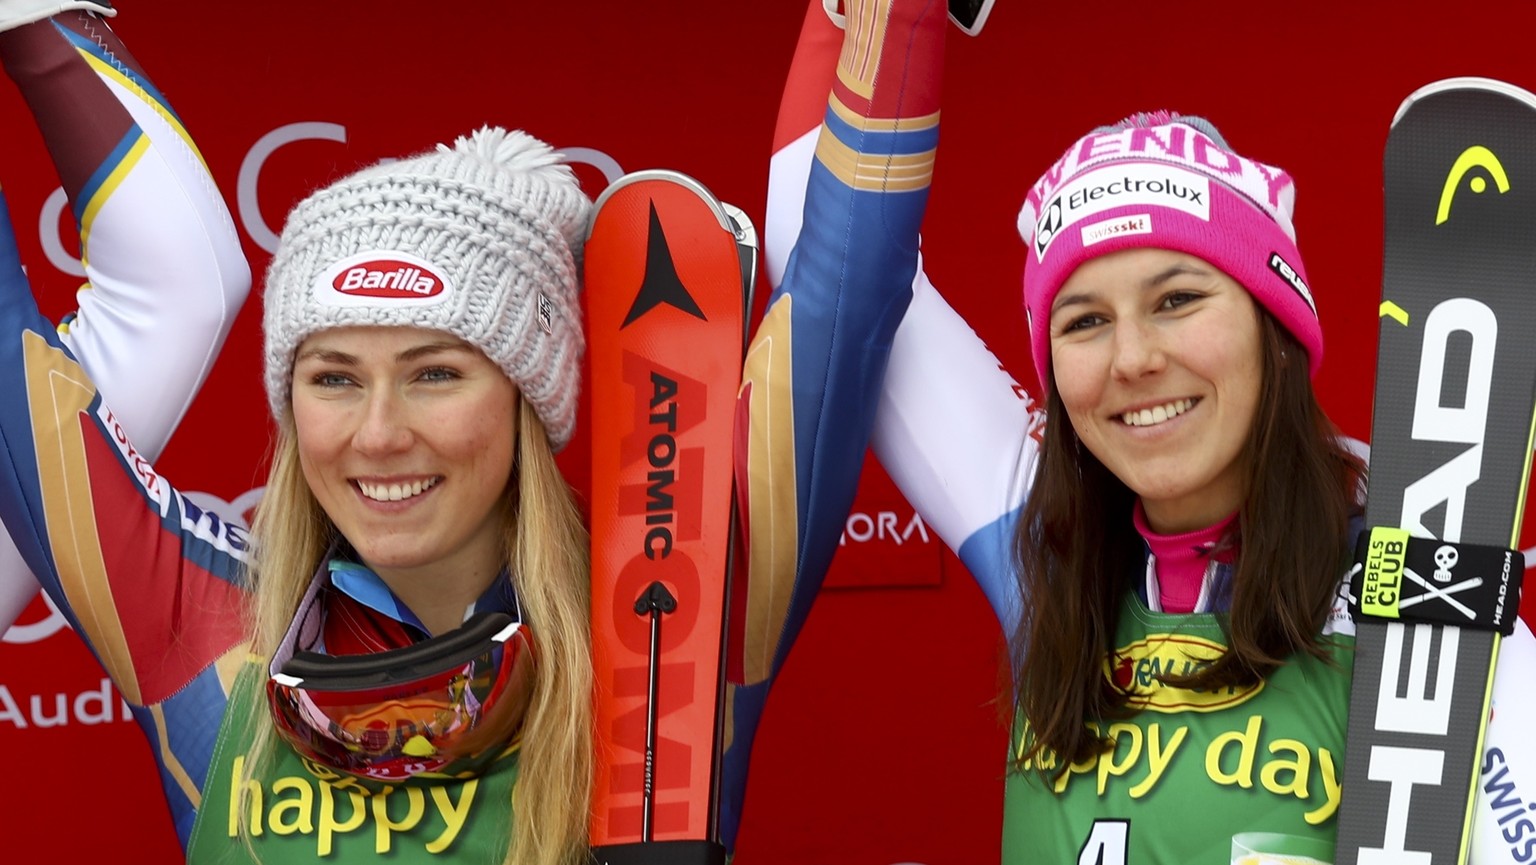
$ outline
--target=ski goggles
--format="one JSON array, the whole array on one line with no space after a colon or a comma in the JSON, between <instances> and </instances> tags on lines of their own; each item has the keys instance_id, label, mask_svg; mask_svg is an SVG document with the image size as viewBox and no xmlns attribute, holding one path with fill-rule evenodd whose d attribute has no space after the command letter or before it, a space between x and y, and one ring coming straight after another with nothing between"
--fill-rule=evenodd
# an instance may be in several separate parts
<instances>
[{"instance_id":1,"label":"ski goggles","mask_svg":"<svg viewBox=\"0 0 1536 865\"><path fill-rule=\"evenodd\" d=\"M366 780L392 784L446 777L478 776L514 746L535 688L535 653L528 627L502 612L478 612L457 629L410 646L375 653L333 656L310 650L323 632L325 603L318 596L316 580L271 663L267 691L276 733L299 755L321 767Z\"/></svg>"}]
</instances>

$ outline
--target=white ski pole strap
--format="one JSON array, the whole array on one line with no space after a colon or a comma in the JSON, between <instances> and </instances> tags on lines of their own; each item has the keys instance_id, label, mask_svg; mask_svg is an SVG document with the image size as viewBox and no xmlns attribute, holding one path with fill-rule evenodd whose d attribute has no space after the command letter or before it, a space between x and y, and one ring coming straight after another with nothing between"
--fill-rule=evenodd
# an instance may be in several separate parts
<instances>
[{"instance_id":1,"label":"white ski pole strap","mask_svg":"<svg viewBox=\"0 0 1536 865\"><path fill-rule=\"evenodd\" d=\"M949 17L958 29L970 36L978 36L982 31L995 0L948 0ZM842 5L840 0L823 0L823 7L830 20L840 29L847 29L847 13L838 11Z\"/></svg>"},{"instance_id":2,"label":"white ski pole strap","mask_svg":"<svg viewBox=\"0 0 1536 865\"><path fill-rule=\"evenodd\" d=\"M1425 622L1496 631L1506 637L1514 632L1524 568L1523 556L1519 551L1498 546L1444 541L1413 536L1401 528L1376 527L1361 535L1356 548L1355 563L1349 574L1351 609L1354 615L1409 622Z\"/></svg>"},{"instance_id":3,"label":"white ski pole strap","mask_svg":"<svg viewBox=\"0 0 1536 865\"><path fill-rule=\"evenodd\" d=\"M994 0L948 0L949 19L963 32L973 37L979 35L993 6Z\"/></svg>"}]
</instances>

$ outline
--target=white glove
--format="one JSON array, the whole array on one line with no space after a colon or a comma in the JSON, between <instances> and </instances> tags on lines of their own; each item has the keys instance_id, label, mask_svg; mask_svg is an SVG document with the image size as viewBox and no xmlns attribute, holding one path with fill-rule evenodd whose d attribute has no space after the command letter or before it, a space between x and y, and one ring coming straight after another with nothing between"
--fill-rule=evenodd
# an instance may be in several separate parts
<instances>
[{"instance_id":1,"label":"white glove","mask_svg":"<svg viewBox=\"0 0 1536 865\"><path fill-rule=\"evenodd\" d=\"M60 2L60 0L0 0L0 32L4 32L23 25L46 19L65 11L78 10L92 11L107 17L115 16L116 12L108 2Z\"/></svg>"}]
</instances>

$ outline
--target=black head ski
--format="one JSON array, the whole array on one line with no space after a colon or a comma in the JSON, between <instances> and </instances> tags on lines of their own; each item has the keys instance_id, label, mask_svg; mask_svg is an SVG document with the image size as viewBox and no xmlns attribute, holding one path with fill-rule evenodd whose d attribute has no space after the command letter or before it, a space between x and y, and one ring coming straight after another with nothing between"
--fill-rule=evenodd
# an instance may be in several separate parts
<instances>
[{"instance_id":1,"label":"black head ski","mask_svg":"<svg viewBox=\"0 0 1536 865\"><path fill-rule=\"evenodd\" d=\"M1536 388L1536 351L1525 336L1536 331L1536 95L1487 79L1460 78L1429 85L1407 98L1394 120L1385 155L1385 258L1366 526L1399 528L1416 537L1506 549L1517 543L1529 475ZM1448 544L1434 546L1406 570L1393 565L1392 535L1383 533L1375 560L1375 582L1355 581L1357 604L1401 611L1402 622L1364 616L1359 618L1336 865L1449 865L1466 862L1475 783L1499 638L1463 593L1501 578L1497 567L1470 574L1472 557ZM1486 615L1513 615L1519 597L1495 593ZM1399 583L1429 619L1458 625L1411 622L1410 607L1399 603Z\"/></svg>"}]
</instances>

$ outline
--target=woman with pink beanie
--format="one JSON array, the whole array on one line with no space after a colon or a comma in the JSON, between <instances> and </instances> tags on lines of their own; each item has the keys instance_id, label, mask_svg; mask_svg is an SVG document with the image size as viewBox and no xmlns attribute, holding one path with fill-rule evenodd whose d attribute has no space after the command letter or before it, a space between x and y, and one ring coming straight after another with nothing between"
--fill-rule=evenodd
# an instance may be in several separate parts
<instances>
[{"instance_id":1,"label":"woman with pink beanie","mask_svg":"<svg viewBox=\"0 0 1536 865\"><path fill-rule=\"evenodd\" d=\"M836 26L813 1L782 111L765 238L770 277L781 274L795 308L878 308L880 315L840 320L839 338L860 345L843 362L883 368L882 386L843 412L871 411L870 444L903 493L976 576L1011 642L1012 745L1007 758L1002 861L1056 865L1230 862L1268 852L1287 862L1332 862L1343 776L1355 626L1340 587L1355 547L1365 469L1319 406L1313 384L1325 347L1313 290L1295 238L1295 183L1287 172L1235 149L1204 119L1163 112L1136 115L1082 135L1025 191L1018 226L1026 252L1023 301L1043 406L1027 395L934 289L921 268L912 206L923 207L926 191L889 181L918 163L899 136L921 122L852 122L843 109L857 57L837 50ZM883 72L913 104L940 85L944 33L922 0L844 3L847 30L884 32ZM1536 662L1536 642L1522 623L1502 650L1483 762L1512 786L1536 785L1536 756L1528 734L1535 705L1516 675ZM1536 845L1536 824L1500 795L1479 793L1473 814L1472 862L1515 862ZM799 194L845 166L858 166L876 203L850 196L839 211ZM783 130L817 80L834 95L820 130L790 138ZM791 279L832 236L848 250L838 279L819 283ZM863 212L891 214L857 237L846 229ZM852 374L833 362L821 377L830 391ZM860 258L873 242L887 255L876 269ZM937 124L937 105L918 118Z\"/></svg>"}]
</instances>

